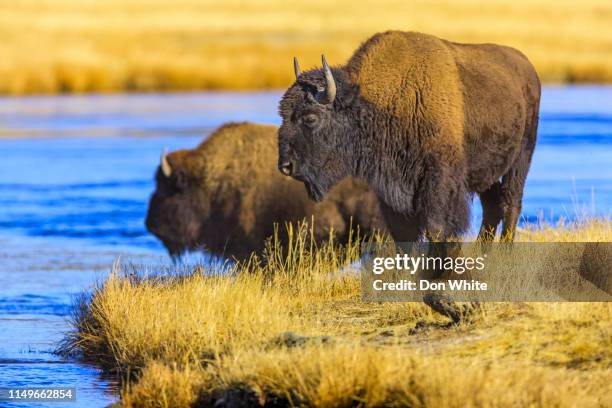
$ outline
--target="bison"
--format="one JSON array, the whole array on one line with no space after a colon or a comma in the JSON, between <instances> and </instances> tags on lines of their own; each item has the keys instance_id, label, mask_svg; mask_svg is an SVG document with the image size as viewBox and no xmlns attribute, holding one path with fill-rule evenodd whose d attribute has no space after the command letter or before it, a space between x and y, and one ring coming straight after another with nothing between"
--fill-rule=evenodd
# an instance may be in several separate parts
<instances>
[{"instance_id":1,"label":"bison","mask_svg":"<svg viewBox=\"0 0 612 408\"><path fill-rule=\"evenodd\" d=\"M349 175L365 179L378 196L392 236L399 241L416 241L423 237L440 240L460 235L469 227L470 199L473 193L479 194L484 212L478 239L493 240L499 224L503 219L502 237L512 241L521 207L524 186L536 142L541 86L535 69L522 53L512 48L493 44L461 44L414 32L389 31L375 35L362 44L344 66L330 69L323 55L323 68L300 73L297 58L293 61L297 80L283 95L279 110L283 121L278 133L280 171L305 183L310 197L318 201L340 180Z\"/></svg>"},{"instance_id":2,"label":"bison","mask_svg":"<svg viewBox=\"0 0 612 408\"><path fill-rule=\"evenodd\" d=\"M274 234L274 225L314 218L315 239L321 241L329 237L329 228L333 227L338 240L347 241L350 227L358 225L365 234L371 233L376 229L385 230L376 196L368 189L366 184L353 179L344 180L333 190L325 201L317 204L310 200L302 184L282 176L277 172L277 127L247 123L231 123L221 127L195 149L178 151L162 156L156 175L156 189L150 200L146 223L147 228L163 242L172 257L176 257L189 250L205 249L214 255L231 257L239 260L248 258L251 253L262 251L266 239Z\"/></svg>"}]
</instances>

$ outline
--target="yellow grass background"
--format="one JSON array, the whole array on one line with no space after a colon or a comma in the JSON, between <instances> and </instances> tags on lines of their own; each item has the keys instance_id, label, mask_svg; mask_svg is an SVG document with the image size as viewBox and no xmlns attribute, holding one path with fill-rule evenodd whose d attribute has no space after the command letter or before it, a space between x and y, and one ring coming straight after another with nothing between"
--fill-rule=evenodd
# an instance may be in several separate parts
<instances>
[{"instance_id":1,"label":"yellow grass background","mask_svg":"<svg viewBox=\"0 0 612 408\"><path fill-rule=\"evenodd\" d=\"M361 303L359 276L340 272L359 253L353 245L343 250L330 244L315 248L306 233L296 233L287 253L271 245L266 266L237 265L230 277L209 274L215 270L199 271L186 277L143 279L112 274L78 310L74 321L75 331L64 346L64 350L79 350L88 359L134 381L125 381L122 396L125 407L160 407L217 406L250 406L256 403L324 407L348 407L360 404L370 407L403 406L411 407L574 406L611 406L609 385L612 381L612 306L608 303L486 303L470 322L450 329L434 326L446 322L421 303ZM612 221L592 221L579 225L529 229L519 233L519 241L612 241ZM419 319L433 325L430 330L411 335L409 331Z\"/></svg>"},{"instance_id":2,"label":"yellow grass background","mask_svg":"<svg viewBox=\"0 0 612 408\"><path fill-rule=\"evenodd\" d=\"M397 0L364 1L350 0L260 0L256 1L216 0L17 0L0 2L0 94L218 89L248 89L281 88L293 81L291 57L298 54L305 68L320 65L320 52L325 52L332 64L342 64L360 43L375 32L391 29L422 31L455 41L500 43L517 47L532 60L544 80L556 82L612 82L612 3L608 0L500 0L496 1L476 0Z\"/></svg>"}]
</instances>

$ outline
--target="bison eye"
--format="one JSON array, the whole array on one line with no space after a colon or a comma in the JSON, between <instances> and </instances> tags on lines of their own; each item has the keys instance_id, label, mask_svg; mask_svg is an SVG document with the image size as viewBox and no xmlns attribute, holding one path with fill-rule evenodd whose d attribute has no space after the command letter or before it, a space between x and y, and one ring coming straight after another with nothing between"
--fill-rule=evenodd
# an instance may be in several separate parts
<instances>
[{"instance_id":1,"label":"bison eye","mask_svg":"<svg viewBox=\"0 0 612 408\"><path fill-rule=\"evenodd\" d=\"M303 123L307 126L310 127L314 127L316 124L318 120L318 119L317 115L313 114L306 114L302 119Z\"/></svg>"}]
</instances>

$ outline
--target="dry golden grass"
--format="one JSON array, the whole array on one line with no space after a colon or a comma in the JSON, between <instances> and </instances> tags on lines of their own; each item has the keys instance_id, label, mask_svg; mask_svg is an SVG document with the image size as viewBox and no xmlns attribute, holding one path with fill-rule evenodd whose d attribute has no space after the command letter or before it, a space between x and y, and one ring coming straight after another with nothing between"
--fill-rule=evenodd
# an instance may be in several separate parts
<instances>
[{"instance_id":1,"label":"dry golden grass","mask_svg":"<svg viewBox=\"0 0 612 408\"><path fill-rule=\"evenodd\" d=\"M607 390L612 379L612 305L605 303L487 303L472 323L444 329L439 323L445 322L420 303L362 303L358 276L346 272L346 266L359 255L356 245L341 249L331 243L317 249L304 231L293 234L294 238L286 253L271 244L266 266L255 263L234 266L228 275L211 276L212 270L198 269L190 276L141 279L114 273L76 313L75 332L67 341L65 350L79 350L86 358L138 381L126 383L122 396L125 407L172 407L249 404L268 404L328 407L364 405L369 406L453 407L474 406L610 406L612 401ZM519 233L519 241L612 241L612 220L592 221L567 227L547 227ZM419 319L431 323L433 327L422 332L409 333Z\"/></svg>"},{"instance_id":2,"label":"dry golden grass","mask_svg":"<svg viewBox=\"0 0 612 408\"><path fill-rule=\"evenodd\" d=\"M472 0L457 2L451 0L371 1L264 0L252 2L229 0L221 2L209 0L131 0L84 1L80 0L22 0L0 2L0 78L0 93L15 94L68 92L221 89L256 89L285 87L293 81L291 57L298 54L304 67L319 65L321 52L325 52L332 63L342 64L360 43L375 32L393 29L422 31L456 41L501 43L519 48L533 61L544 80L559 82L610 82L612 77L612 4L607 0L587 0L579 2L568 0L502 0L496 1Z\"/></svg>"},{"instance_id":3,"label":"dry golden grass","mask_svg":"<svg viewBox=\"0 0 612 408\"><path fill-rule=\"evenodd\" d=\"M400 346L377 347L356 342L347 342L328 346L308 346L297 349L282 349L272 352L251 352L232 358L222 358L218 365L205 369L180 369L154 362L143 371L141 380L124 395L125 406L168 407L188 406L197 402L205 407L213 400L222 400L229 406L252 406L269 404L326 407L349 407L359 405L370 407L491 407L526 406L589 407L606 406L611 402L605 391L610 379L610 370L583 372L549 367L499 363L481 364L476 358L462 359L425 354ZM167 396L165 402L160 400L159 395Z\"/></svg>"}]
</instances>

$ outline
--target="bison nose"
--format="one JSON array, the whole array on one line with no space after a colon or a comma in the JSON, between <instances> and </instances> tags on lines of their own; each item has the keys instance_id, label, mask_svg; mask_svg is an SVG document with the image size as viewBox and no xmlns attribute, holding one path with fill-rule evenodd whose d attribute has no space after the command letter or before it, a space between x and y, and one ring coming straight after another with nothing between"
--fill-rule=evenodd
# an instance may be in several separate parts
<instances>
[{"instance_id":1,"label":"bison nose","mask_svg":"<svg viewBox=\"0 0 612 408\"><path fill-rule=\"evenodd\" d=\"M293 166L292 162L287 162L289 161L279 164L279 168L280 172L286 176L291 176L293 172Z\"/></svg>"}]
</instances>

